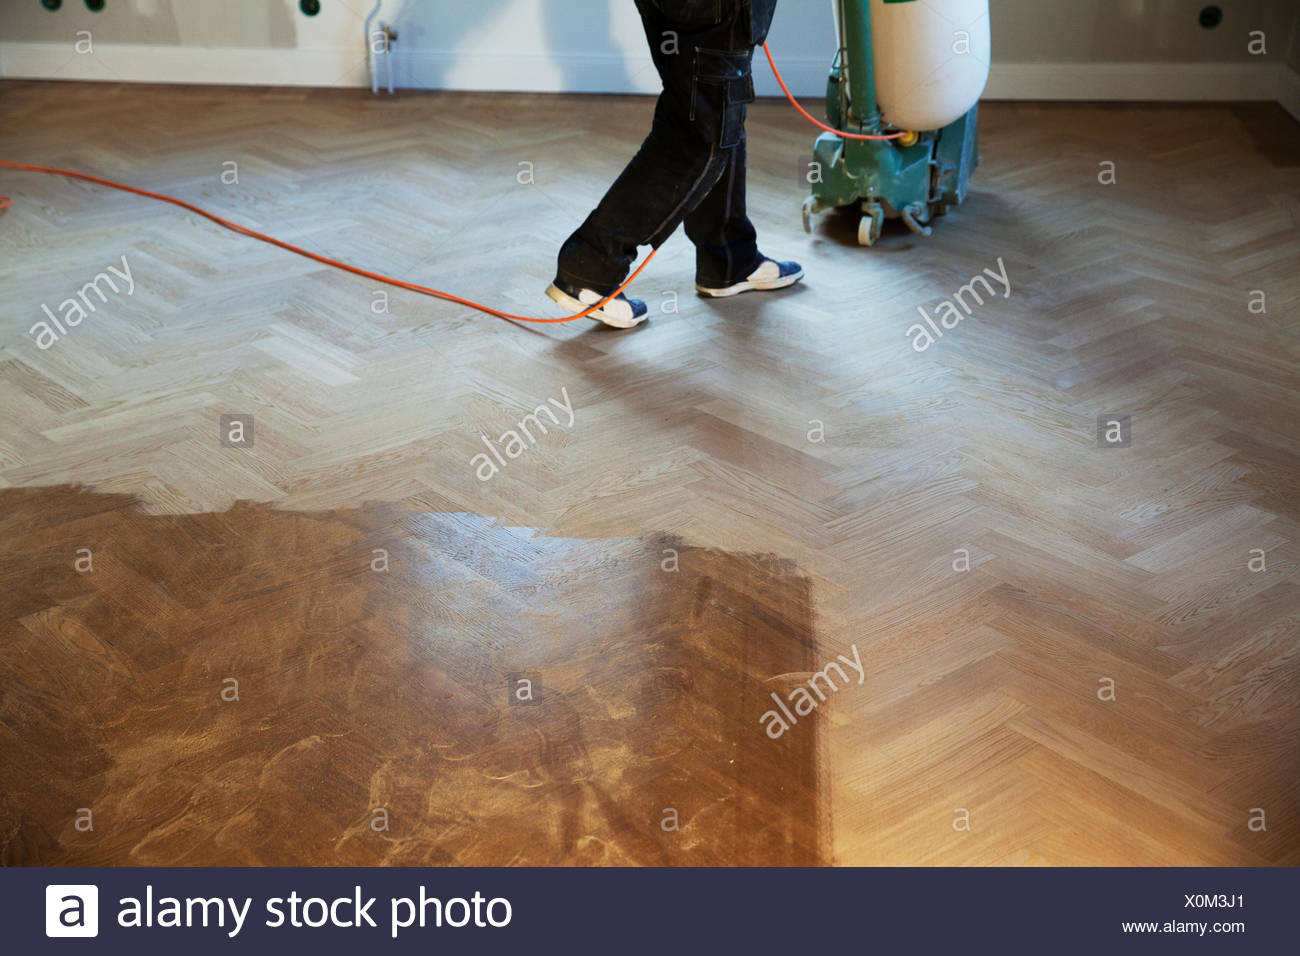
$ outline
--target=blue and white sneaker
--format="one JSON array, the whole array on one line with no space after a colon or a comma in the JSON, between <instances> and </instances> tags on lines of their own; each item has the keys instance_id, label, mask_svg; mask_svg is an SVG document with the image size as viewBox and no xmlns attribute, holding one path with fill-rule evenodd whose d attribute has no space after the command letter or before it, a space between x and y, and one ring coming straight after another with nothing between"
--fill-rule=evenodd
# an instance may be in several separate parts
<instances>
[{"instance_id":1,"label":"blue and white sneaker","mask_svg":"<svg viewBox=\"0 0 1300 956\"><path fill-rule=\"evenodd\" d=\"M621 293L594 312L590 313L589 318L616 328L631 328L643 322L648 316L648 308L643 301L629 298ZM601 293L594 290L576 287L556 277L546 291L547 296L567 310L575 314L582 312L604 299L608 293Z\"/></svg>"},{"instance_id":2,"label":"blue and white sneaker","mask_svg":"<svg viewBox=\"0 0 1300 956\"><path fill-rule=\"evenodd\" d=\"M784 288L792 285L804 277L804 272L801 266L794 262L780 262L766 257L759 267L745 279L732 285L719 288L706 287L697 283L696 288L700 294L710 297L728 297L752 290L766 291Z\"/></svg>"}]
</instances>

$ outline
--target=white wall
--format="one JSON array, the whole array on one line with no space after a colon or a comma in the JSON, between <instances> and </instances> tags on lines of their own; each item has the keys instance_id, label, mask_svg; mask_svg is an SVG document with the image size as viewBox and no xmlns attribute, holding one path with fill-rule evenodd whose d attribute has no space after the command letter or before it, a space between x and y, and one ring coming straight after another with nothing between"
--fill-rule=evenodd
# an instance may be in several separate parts
<instances>
[{"instance_id":1,"label":"white wall","mask_svg":"<svg viewBox=\"0 0 1300 956\"><path fill-rule=\"evenodd\" d=\"M314 18L300 14L296 0L107 0L106 11L93 15L80 0L65 0L62 10L47 13L36 0L0 0L0 75L36 78L311 85L367 85L363 23L375 0L321 0L322 12ZM1202 0L992 0L994 62L988 97L1160 99L1272 99L1278 92L1297 9L1296 0L1222 0L1225 23L1207 32L1196 23ZM652 92L658 88L632 0L381 0L381 17L394 23L400 34L393 59L400 87L601 92ZM821 95L834 42L829 0L781 0L770 41L781 68L800 95ZM1264 30L1267 56L1252 56L1247 48L1250 30ZM761 95L778 93L764 63L755 68ZM94 52L79 55L74 48L79 31L89 31Z\"/></svg>"}]
</instances>

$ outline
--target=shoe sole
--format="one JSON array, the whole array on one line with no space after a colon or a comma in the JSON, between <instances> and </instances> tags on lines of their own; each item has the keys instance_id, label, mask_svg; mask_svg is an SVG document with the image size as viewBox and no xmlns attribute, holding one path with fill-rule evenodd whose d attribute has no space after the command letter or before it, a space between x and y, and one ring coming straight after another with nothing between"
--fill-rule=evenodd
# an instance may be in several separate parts
<instances>
[{"instance_id":1,"label":"shoe sole","mask_svg":"<svg viewBox=\"0 0 1300 956\"><path fill-rule=\"evenodd\" d=\"M705 296L714 298L729 297L749 291L769 291L789 287L805 277L802 268L799 272L775 279L765 280L747 280L725 288L713 289L696 285L697 291Z\"/></svg>"},{"instance_id":2,"label":"shoe sole","mask_svg":"<svg viewBox=\"0 0 1300 956\"><path fill-rule=\"evenodd\" d=\"M588 318L611 327L624 329L636 327L648 318L648 312L644 315L627 320L609 314L603 308L589 314ZM590 307L552 284L547 288L546 293L549 298L570 312L576 314L586 311Z\"/></svg>"}]
</instances>

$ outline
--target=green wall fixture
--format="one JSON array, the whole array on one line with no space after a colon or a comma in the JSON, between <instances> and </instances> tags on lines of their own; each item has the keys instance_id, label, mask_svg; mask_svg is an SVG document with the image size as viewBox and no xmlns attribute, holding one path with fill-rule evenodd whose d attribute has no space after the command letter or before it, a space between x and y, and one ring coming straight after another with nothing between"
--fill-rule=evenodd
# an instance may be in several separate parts
<instances>
[{"instance_id":1,"label":"green wall fixture","mask_svg":"<svg viewBox=\"0 0 1300 956\"><path fill-rule=\"evenodd\" d=\"M319 0L300 0L299 7L302 13L308 16L315 16L320 12L321 6Z\"/></svg>"}]
</instances>

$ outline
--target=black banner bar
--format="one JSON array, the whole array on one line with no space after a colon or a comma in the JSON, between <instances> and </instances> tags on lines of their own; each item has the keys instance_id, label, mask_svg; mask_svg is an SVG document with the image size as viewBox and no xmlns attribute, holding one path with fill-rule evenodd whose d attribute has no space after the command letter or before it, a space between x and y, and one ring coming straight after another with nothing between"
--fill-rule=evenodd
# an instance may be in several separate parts
<instances>
[{"instance_id":1,"label":"black banner bar","mask_svg":"<svg viewBox=\"0 0 1300 956\"><path fill-rule=\"evenodd\" d=\"M805 953L824 946L852 947L852 951L961 952L1281 953L1295 950L1295 916L1300 898L1300 877L1295 869L621 869L329 869L13 868L0 870L4 952L269 953L304 947L311 953L354 953L382 948L465 953L575 952L646 953Z\"/></svg>"}]
</instances>

